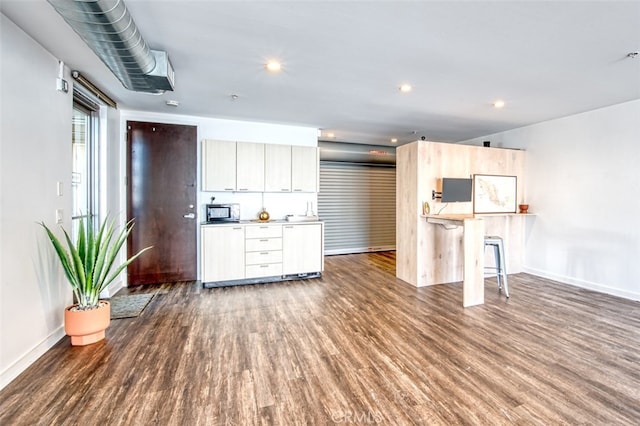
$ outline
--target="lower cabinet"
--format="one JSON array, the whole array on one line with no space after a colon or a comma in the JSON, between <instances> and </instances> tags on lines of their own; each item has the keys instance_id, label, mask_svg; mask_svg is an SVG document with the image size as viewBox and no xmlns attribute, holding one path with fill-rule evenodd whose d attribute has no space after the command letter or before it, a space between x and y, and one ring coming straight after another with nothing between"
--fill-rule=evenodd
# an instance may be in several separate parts
<instances>
[{"instance_id":1,"label":"lower cabinet","mask_svg":"<svg viewBox=\"0 0 640 426\"><path fill-rule=\"evenodd\" d=\"M323 257L322 223L314 223L312 224L301 224L283 225L283 238L282 256L283 274L295 274L315 272L322 272L324 255Z\"/></svg>"},{"instance_id":2,"label":"lower cabinet","mask_svg":"<svg viewBox=\"0 0 640 426\"><path fill-rule=\"evenodd\" d=\"M245 243L246 279L282 275L282 225L247 225L245 231L245 235L246 239Z\"/></svg>"},{"instance_id":3,"label":"lower cabinet","mask_svg":"<svg viewBox=\"0 0 640 426\"><path fill-rule=\"evenodd\" d=\"M245 230L244 226L203 226L201 229L201 262L202 268L201 281L208 282L234 280L245 278Z\"/></svg>"},{"instance_id":4,"label":"lower cabinet","mask_svg":"<svg viewBox=\"0 0 640 426\"><path fill-rule=\"evenodd\" d=\"M267 282L309 276L317 276L323 271L324 263L323 236L323 222L314 222L301 224L275 223L266 224L208 225L202 226L201 237L201 279L206 287L259 282L263 279Z\"/></svg>"}]
</instances>

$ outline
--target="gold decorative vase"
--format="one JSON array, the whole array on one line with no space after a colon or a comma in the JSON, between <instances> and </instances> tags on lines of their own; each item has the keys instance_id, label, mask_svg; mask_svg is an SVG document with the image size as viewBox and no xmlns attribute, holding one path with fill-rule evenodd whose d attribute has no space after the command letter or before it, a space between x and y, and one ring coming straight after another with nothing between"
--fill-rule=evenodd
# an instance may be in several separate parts
<instances>
[{"instance_id":1,"label":"gold decorative vase","mask_svg":"<svg viewBox=\"0 0 640 426\"><path fill-rule=\"evenodd\" d=\"M268 221L270 217L269 213L263 208L261 212L259 213L258 217L260 221Z\"/></svg>"}]
</instances>

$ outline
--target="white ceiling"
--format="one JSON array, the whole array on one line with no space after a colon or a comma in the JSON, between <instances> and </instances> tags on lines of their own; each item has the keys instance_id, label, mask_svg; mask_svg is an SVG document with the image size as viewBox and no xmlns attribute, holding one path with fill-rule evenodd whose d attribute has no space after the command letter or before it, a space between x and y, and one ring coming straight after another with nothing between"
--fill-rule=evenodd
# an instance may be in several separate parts
<instances>
[{"instance_id":1,"label":"white ceiling","mask_svg":"<svg viewBox=\"0 0 640 426\"><path fill-rule=\"evenodd\" d=\"M640 57L628 58L627 53L640 50L640 1L242 1L124 0L150 49L167 51L176 72L176 90L159 96L127 91L45 0L0 0L0 11L71 68L79 70L119 103L119 108L317 127L334 134L339 141L388 145L393 136L403 143L422 137L436 141L459 141L640 98ZM283 72L269 75L263 66L270 57L282 61ZM405 95L397 89L404 82L413 85L413 91ZM506 107L498 110L491 106L496 99L504 99ZM181 102L177 108L164 105L169 99Z\"/></svg>"}]
</instances>

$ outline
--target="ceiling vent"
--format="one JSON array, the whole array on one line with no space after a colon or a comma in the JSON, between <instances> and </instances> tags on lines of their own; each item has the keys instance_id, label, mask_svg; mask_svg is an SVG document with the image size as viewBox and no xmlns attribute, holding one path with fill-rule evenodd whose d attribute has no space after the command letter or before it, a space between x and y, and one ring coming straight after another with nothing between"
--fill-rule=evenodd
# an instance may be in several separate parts
<instances>
[{"instance_id":1,"label":"ceiling vent","mask_svg":"<svg viewBox=\"0 0 640 426\"><path fill-rule=\"evenodd\" d=\"M121 82L125 88L133 91L159 94L174 88L174 72L166 52L150 50L142 37L126 7L122 0L47 0L65 20L107 66Z\"/></svg>"}]
</instances>

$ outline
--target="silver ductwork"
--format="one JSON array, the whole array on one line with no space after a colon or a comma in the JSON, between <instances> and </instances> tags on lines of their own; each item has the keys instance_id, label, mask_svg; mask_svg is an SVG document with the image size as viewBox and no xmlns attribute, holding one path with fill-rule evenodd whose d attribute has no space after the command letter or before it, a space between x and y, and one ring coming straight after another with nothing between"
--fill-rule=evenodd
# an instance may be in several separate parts
<instances>
[{"instance_id":1,"label":"silver ductwork","mask_svg":"<svg viewBox=\"0 0 640 426\"><path fill-rule=\"evenodd\" d=\"M130 90L157 94L174 88L174 72L166 52L150 50L142 37L126 7L123 0L47 0L74 30L107 66L121 82L125 88Z\"/></svg>"}]
</instances>

